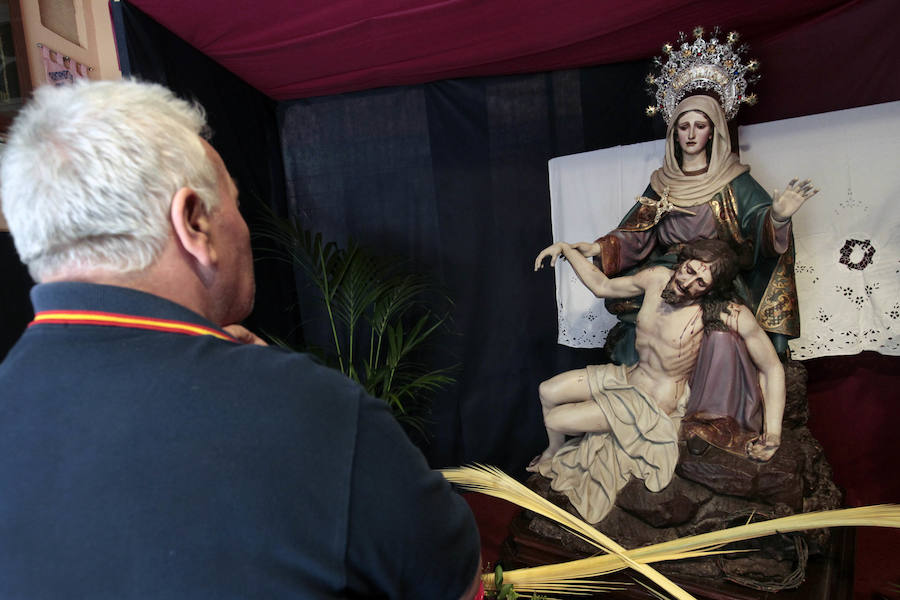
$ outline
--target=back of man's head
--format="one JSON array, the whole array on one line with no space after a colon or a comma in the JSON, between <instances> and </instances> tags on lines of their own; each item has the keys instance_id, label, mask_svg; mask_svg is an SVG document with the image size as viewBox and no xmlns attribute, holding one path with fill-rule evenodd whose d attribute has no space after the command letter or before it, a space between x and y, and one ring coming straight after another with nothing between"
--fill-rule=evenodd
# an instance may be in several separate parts
<instances>
[{"instance_id":1,"label":"back of man's head","mask_svg":"<svg viewBox=\"0 0 900 600\"><path fill-rule=\"evenodd\" d=\"M177 98L163 86L132 81L84 82L62 87L42 86L13 122L0 168L0 199L19 255L35 279L66 278L66 274L98 269L116 273L142 272L158 258L166 244L170 229L168 211L173 194L182 187L192 187L210 210L217 205L216 172L200 140L207 126L202 108Z\"/></svg>"}]
</instances>

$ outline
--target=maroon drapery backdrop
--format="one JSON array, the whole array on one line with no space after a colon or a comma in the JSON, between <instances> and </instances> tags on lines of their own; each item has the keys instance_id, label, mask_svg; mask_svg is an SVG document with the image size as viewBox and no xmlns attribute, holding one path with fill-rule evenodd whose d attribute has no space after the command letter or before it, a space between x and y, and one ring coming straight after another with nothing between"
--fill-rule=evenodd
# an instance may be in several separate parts
<instances>
[{"instance_id":1,"label":"maroon drapery backdrop","mask_svg":"<svg viewBox=\"0 0 900 600\"><path fill-rule=\"evenodd\" d=\"M751 46L751 55L763 62L763 78L756 90L763 102L747 111L743 122L761 122L900 99L900 80L893 75L897 65L893 28L900 20L900 4L894 0L668 0L553 0L335 0L327 3L289 0L235 0L224 5L213 0L133 0L134 4L162 25L273 99L286 100L461 77L535 72L643 59L659 54L663 42L674 41L677 31L690 32L695 25L739 31Z\"/></svg>"}]
</instances>

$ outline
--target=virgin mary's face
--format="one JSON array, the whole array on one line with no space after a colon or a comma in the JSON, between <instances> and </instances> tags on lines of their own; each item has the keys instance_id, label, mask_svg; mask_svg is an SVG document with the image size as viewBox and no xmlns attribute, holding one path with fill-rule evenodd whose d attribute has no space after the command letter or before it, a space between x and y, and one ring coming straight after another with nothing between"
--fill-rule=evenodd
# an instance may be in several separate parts
<instances>
[{"instance_id":1,"label":"virgin mary's face","mask_svg":"<svg viewBox=\"0 0 900 600\"><path fill-rule=\"evenodd\" d=\"M677 139L684 156L692 156L700 153L704 151L712 133L711 123L706 115L699 111L689 111L680 115L676 124Z\"/></svg>"}]
</instances>

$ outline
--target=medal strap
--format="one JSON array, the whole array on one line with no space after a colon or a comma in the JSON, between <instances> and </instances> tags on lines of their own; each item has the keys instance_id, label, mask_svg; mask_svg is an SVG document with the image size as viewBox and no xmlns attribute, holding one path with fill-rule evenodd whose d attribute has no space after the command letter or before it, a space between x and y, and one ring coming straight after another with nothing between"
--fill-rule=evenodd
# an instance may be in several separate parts
<instances>
[{"instance_id":1,"label":"medal strap","mask_svg":"<svg viewBox=\"0 0 900 600\"><path fill-rule=\"evenodd\" d=\"M216 329L206 326L181 321L95 311L63 310L41 311L35 314L34 318L28 326L43 324L73 324L118 327L159 331L196 336L207 335L235 343L240 343L234 338Z\"/></svg>"}]
</instances>

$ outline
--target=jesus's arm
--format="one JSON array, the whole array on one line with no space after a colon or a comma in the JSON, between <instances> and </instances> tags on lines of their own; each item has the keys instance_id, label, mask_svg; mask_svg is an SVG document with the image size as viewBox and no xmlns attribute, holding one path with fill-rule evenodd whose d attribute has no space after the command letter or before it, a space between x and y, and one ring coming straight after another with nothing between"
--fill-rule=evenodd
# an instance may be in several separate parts
<instances>
[{"instance_id":1,"label":"jesus's arm","mask_svg":"<svg viewBox=\"0 0 900 600\"><path fill-rule=\"evenodd\" d=\"M643 294L656 278L663 277L660 270L671 273L665 268L653 268L641 271L632 276L609 278L576 248L569 244L562 242L557 242L542 251L535 260L535 271L539 270L543 266L543 262L546 258L550 258L550 266L553 267L561 254L569 261L579 278L595 296L603 298L629 298Z\"/></svg>"},{"instance_id":2,"label":"jesus's arm","mask_svg":"<svg viewBox=\"0 0 900 600\"><path fill-rule=\"evenodd\" d=\"M763 461L771 459L780 445L783 413L785 405L785 378L784 369L768 336L757 322L752 312L743 305L732 305L729 321L735 328L744 341L751 359L759 370L759 380L763 396L764 414L764 422L762 435L748 446L748 455L753 459Z\"/></svg>"}]
</instances>

